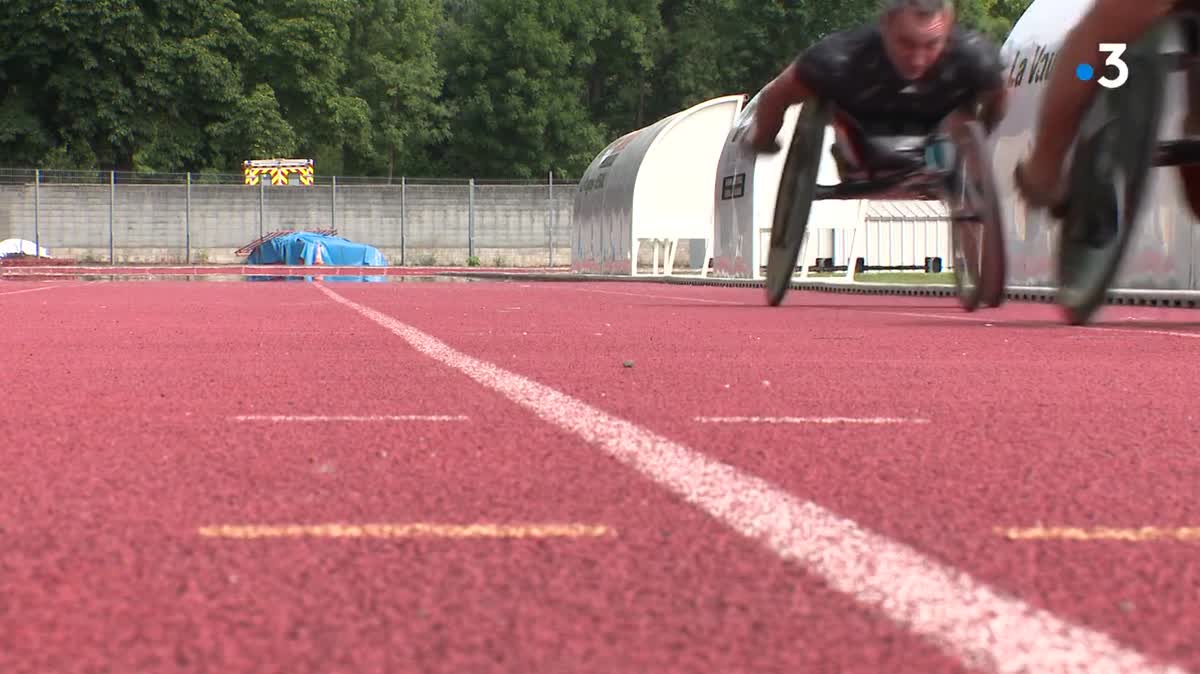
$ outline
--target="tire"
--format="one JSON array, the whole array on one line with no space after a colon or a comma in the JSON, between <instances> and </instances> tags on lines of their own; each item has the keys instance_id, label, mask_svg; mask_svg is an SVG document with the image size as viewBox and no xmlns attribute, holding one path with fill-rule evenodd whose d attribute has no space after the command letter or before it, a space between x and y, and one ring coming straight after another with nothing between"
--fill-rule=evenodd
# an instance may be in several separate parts
<instances>
[{"instance_id":1,"label":"tire","mask_svg":"<svg viewBox=\"0 0 1200 674\"><path fill-rule=\"evenodd\" d=\"M955 289L961 307L968 312L974 311L979 305L981 294L980 280L981 274L980 264L982 255L978 233L973 225L953 219L951 229L952 255L955 274Z\"/></svg>"},{"instance_id":2,"label":"tire","mask_svg":"<svg viewBox=\"0 0 1200 674\"><path fill-rule=\"evenodd\" d=\"M1006 288L1007 258L1003 216L983 125L976 120L953 122L948 129L955 146L955 169L952 182L953 194L948 195L952 220L952 241L955 264L956 288L961 306L968 312L973 311L982 303L989 307L998 307L1004 302Z\"/></svg>"},{"instance_id":3,"label":"tire","mask_svg":"<svg viewBox=\"0 0 1200 674\"><path fill-rule=\"evenodd\" d=\"M1124 58L1130 70L1127 82L1115 89L1100 88L1081 125L1069 179L1070 204L1060 230L1058 260L1059 289L1056 298L1069 324L1078 325L1086 324L1102 303L1119 269L1139 215L1157 145L1168 69L1159 52L1166 24L1159 24L1143 39L1129 48Z\"/></svg>"},{"instance_id":4,"label":"tire","mask_svg":"<svg viewBox=\"0 0 1200 674\"><path fill-rule=\"evenodd\" d=\"M811 99L802 104L781 175L773 219L767 263L766 284L767 301L770 306L779 306L790 287L805 234L814 196L826 129L831 120L831 107L825 100Z\"/></svg>"}]
</instances>

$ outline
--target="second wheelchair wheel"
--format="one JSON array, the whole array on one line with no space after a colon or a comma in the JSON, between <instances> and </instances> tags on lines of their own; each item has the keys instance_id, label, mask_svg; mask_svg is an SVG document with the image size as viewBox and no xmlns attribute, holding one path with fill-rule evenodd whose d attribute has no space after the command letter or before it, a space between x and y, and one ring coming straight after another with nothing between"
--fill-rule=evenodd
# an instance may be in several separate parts
<instances>
[{"instance_id":1,"label":"second wheelchair wheel","mask_svg":"<svg viewBox=\"0 0 1200 674\"><path fill-rule=\"evenodd\" d=\"M769 245L766 278L767 301L770 306L779 306L790 287L803 241L814 196L826 129L832 117L830 105L821 99L810 99L802 104L780 178Z\"/></svg>"},{"instance_id":2,"label":"second wheelchair wheel","mask_svg":"<svg viewBox=\"0 0 1200 674\"><path fill-rule=\"evenodd\" d=\"M1127 81L1119 88L1099 90L1081 125L1069 179L1070 203L1060 231L1058 259L1059 290L1056 298L1071 325L1086 324L1103 302L1108 289L1117 273L1138 218L1156 148L1166 84L1167 68L1159 53L1165 26L1160 24L1146 38L1130 47L1125 58L1129 71Z\"/></svg>"},{"instance_id":3,"label":"second wheelchair wheel","mask_svg":"<svg viewBox=\"0 0 1200 674\"><path fill-rule=\"evenodd\" d=\"M967 311L974 311L981 302L990 307L996 307L1003 303L1006 288L1007 258L1003 219L990 159L986 150L986 135L981 122L971 120L951 123L947 128L955 146L955 168L948 200L952 219L952 248L954 257L956 289L961 306Z\"/></svg>"}]
</instances>

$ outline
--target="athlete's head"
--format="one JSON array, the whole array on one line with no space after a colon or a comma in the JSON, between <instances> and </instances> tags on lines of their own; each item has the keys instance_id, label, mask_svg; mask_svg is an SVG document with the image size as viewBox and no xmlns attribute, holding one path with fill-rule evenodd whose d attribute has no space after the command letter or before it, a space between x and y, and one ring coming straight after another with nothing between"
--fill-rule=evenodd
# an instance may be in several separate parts
<instances>
[{"instance_id":1,"label":"athlete's head","mask_svg":"<svg viewBox=\"0 0 1200 674\"><path fill-rule=\"evenodd\" d=\"M953 28L955 17L953 0L882 0L882 31L887 52L898 73L908 80L920 79L941 56Z\"/></svg>"}]
</instances>

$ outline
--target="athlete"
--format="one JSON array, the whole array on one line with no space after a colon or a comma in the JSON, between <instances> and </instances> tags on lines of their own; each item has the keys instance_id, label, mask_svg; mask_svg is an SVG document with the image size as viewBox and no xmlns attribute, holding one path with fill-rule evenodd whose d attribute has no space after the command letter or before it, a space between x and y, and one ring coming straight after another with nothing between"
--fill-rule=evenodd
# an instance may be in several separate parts
<instances>
[{"instance_id":1,"label":"athlete","mask_svg":"<svg viewBox=\"0 0 1200 674\"><path fill-rule=\"evenodd\" d=\"M1032 207L1052 209L1052 214L1061 215L1067 199L1064 167L1067 150L1074 141L1078 126L1099 85L1095 81L1078 79L1073 68L1055 66L1047 84L1036 125L1036 135L1030 155L1016 166L1014 181L1024 200ZM1133 43L1177 6L1190 4L1180 0L1095 0L1093 5L1066 37L1055 64L1091 64L1096 72L1102 72L1107 55L1098 49L1101 43ZM1200 167L1180 166L1193 210L1200 215ZM1191 135L1200 131L1197 106L1193 105L1184 126ZM1196 90L1196 83L1190 82L1189 87Z\"/></svg>"},{"instance_id":2,"label":"athlete","mask_svg":"<svg viewBox=\"0 0 1200 674\"><path fill-rule=\"evenodd\" d=\"M758 152L777 152L780 148L776 140L788 107L817 95L833 104L838 141L833 150L844 175L847 160L859 168L876 169L870 159L857 155L852 159L840 155L848 151L859 155L861 149L847 134L849 130L870 137L924 136L934 132L952 114L964 114L980 119L990 133L1006 113L1007 98L1000 51L988 38L957 25L953 0L883 0L879 21L831 34L803 52L760 92L748 143Z\"/></svg>"}]
</instances>

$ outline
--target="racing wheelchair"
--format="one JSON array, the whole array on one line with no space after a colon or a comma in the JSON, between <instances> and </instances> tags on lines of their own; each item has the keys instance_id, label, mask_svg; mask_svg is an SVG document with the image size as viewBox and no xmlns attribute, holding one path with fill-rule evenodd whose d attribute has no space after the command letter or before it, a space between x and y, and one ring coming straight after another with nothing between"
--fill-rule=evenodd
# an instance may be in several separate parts
<instances>
[{"instance_id":1,"label":"racing wheelchair","mask_svg":"<svg viewBox=\"0 0 1200 674\"><path fill-rule=\"evenodd\" d=\"M1189 105L1200 105L1200 77L1196 77L1200 60L1200 16L1191 2L1191 8L1175 10L1119 56L1128 69L1125 81L1114 89L1100 88L1085 113L1069 157L1067 204L1050 212L1061 221L1057 266L1059 284L1056 300L1071 325L1086 324L1103 301L1118 271L1140 215L1149 172L1155 167L1175 167L1200 163L1200 138L1193 137L1160 142L1159 137L1168 75L1182 70L1188 73Z\"/></svg>"},{"instance_id":2,"label":"racing wheelchair","mask_svg":"<svg viewBox=\"0 0 1200 674\"><path fill-rule=\"evenodd\" d=\"M995 308L1004 300L1007 263L1002 218L990 161L985 150L985 133L981 122L957 113L949 116L936 132L927 136L878 137L865 134L852 120L840 119L858 158L853 167L845 158L845 150L835 143L831 149L843 181L835 185L819 185L816 178L822 157L825 128L834 120L834 108L829 101L815 97L802 104L781 175L768 250L766 286L768 305L778 306L790 288L814 200L878 198L940 200L948 205L951 217L951 239L956 291L961 307L973 312L981 302Z\"/></svg>"}]
</instances>

